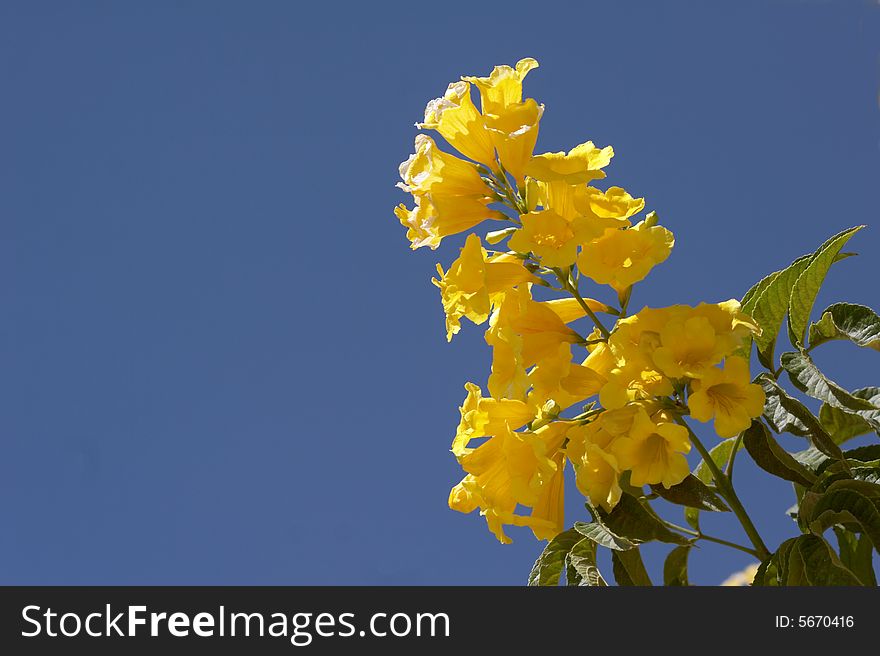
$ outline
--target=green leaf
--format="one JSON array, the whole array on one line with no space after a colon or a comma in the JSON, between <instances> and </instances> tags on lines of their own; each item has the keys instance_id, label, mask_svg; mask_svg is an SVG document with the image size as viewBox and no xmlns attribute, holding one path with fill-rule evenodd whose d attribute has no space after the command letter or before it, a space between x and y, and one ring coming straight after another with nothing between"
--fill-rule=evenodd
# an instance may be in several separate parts
<instances>
[{"instance_id":1,"label":"green leaf","mask_svg":"<svg viewBox=\"0 0 880 656\"><path fill-rule=\"evenodd\" d=\"M659 484L650 486L652 490L662 498L672 503L702 510L718 512L726 512L730 510L725 503L722 498L696 477L689 474L682 482L670 488L666 488Z\"/></svg>"},{"instance_id":2,"label":"green leaf","mask_svg":"<svg viewBox=\"0 0 880 656\"><path fill-rule=\"evenodd\" d=\"M855 397L822 374L809 355L804 352L785 352L780 357L780 361L793 385L803 392L830 405L841 409L853 411L867 410L880 412L880 408L865 399Z\"/></svg>"},{"instance_id":3,"label":"green leaf","mask_svg":"<svg viewBox=\"0 0 880 656\"><path fill-rule=\"evenodd\" d=\"M789 555L796 542L797 538L791 538L782 542L776 552L772 554L761 563L753 581L753 586L782 586L786 585L788 571Z\"/></svg>"},{"instance_id":4,"label":"green leaf","mask_svg":"<svg viewBox=\"0 0 880 656\"><path fill-rule=\"evenodd\" d=\"M839 447L821 425L818 419L799 401L788 395L769 374L763 373L754 379L763 387L768 399L768 404L765 404L765 413L771 398L776 405L792 417L781 420L778 415L771 418L765 416L777 432L781 432L783 427L792 425L796 420L805 430L806 435L817 449L835 459L842 459L842 453ZM788 430L797 436L802 433Z\"/></svg>"},{"instance_id":5,"label":"green leaf","mask_svg":"<svg viewBox=\"0 0 880 656\"><path fill-rule=\"evenodd\" d=\"M820 497L814 493L807 493L801 506L801 512L807 525L814 534L820 535L830 527L836 524L857 524L868 537L880 554L880 509L878 509L878 498L880 498L880 486L862 481L845 480L833 482Z\"/></svg>"},{"instance_id":6,"label":"green leaf","mask_svg":"<svg viewBox=\"0 0 880 656\"><path fill-rule=\"evenodd\" d=\"M669 586L688 586L688 557L692 546L680 546L671 550L664 563L664 585Z\"/></svg>"},{"instance_id":7,"label":"green leaf","mask_svg":"<svg viewBox=\"0 0 880 656\"><path fill-rule=\"evenodd\" d=\"M773 360L776 340L784 318L788 310L792 290L798 278L808 266L813 257L812 254L800 257L786 268L768 277L773 277L769 281L750 303L748 311L762 329L762 334L754 338L758 353L759 359L763 365L769 369L774 369Z\"/></svg>"},{"instance_id":8,"label":"green leaf","mask_svg":"<svg viewBox=\"0 0 880 656\"><path fill-rule=\"evenodd\" d=\"M611 513L604 514L601 510L603 523L615 534L626 538L634 542L646 542L654 540L676 544L688 544L689 540L680 535L669 530L656 516L652 514L635 498L627 494L623 494L620 500Z\"/></svg>"},{"instance_id":9,"label":"green leaf","mask_svg":"<svg viewBox=\"0 0 880 656\"><path fill-rule=\"evenodd\" d=\"M859 414L849 412L823 403L819 413L819 421L837 444L841 444L853 438L875 430L867 419ZM855 391L853 397L859 392Z\"/></svg>"},{"instance_id":10,"label":"green leaf","mask_svg":"<svg viewBox=\"0 0 880 656\"><path fill-rule=\"evenodd\" d=\"M761 373L753 380L765 390L765 404L763 416L777 433L787 432L797 436L804 437L809 436L810 432L808 427L796 416L787 410L783 405L780 398L785 393L769 373Z\"/></svg>"},{"instance_id":11,"label":"green leaf","mask_svg":"<svg viewBox=\"0 0 880 656\"><path fill-rule=\"evenodd\" d=\"M604 525L597 522L577 522L574 526L575 530L582 536L594 541L599 545L614 550L628 550L634 548L635 544L628 539L617 535Z\"/></svg>"},{"instance_id":12,"label":"green leaf","mask_svg":"<svg viewBox=\"0 0 880 656\"><path fill-rule=\"evenodd\" d=\"M860 585L858 578L846 567L823 537L812 535L803 535L784 541L776 552L763 562L756 573L753 586L853 586Z\"/></svg>"},{"instance_id":13,"label":"green leaf","mask_svg":"<svg viewBox=\"0 0 880 656\"><path fill-rule=\"evenodd\" d=\"M786 585L795 586L857 586L861 584L857 577L848 569L844 565L829 544L820 536L803 535L797 538L795 546L791 550L789 556L789 572Z\"/></svg>"},{"instance_id":14,"label":"green leaf","mask_svg":"<svg viewBox=\"0 0 880 656\"><path fill-rule=\"evenodd\" d=\"M831 460L828 456L817 449L813 445L804 450L796 452L790 454L796 461L807 468L812 472L817 472L823 464Z\"/></svg>"},{"instance_id":15,"label":"green leaf","mask_svg":"<svg viewBox=\"0 0 880 656\"><path fill-rule=\"evenodd\" d=\"M643 562L639 549L636 548L628 551L618 551L612 552L612 560L614 577L619 586L653 586Z\"/></svg>"},{"instance_id":16,"label":"green leaf","mask_svg":"<svg viewBox=\"0 0 880 656\"><path fill-rule=\"evenodd\" d=\"M809 331L809 344L811 349L828 341L842 339L848 339L858 346L865 347L880 351L880 317L871 308L861 305L846 303L836 303L826 308L819 321L811 325Z\"/></svg>"},{"instance_id":17,"label":"green leaf","mask_svg":"<svg viewBox=\"0 0 880 656\"><path fill-rule=\"evenodd\" d=\"M828 272L843 247L855 233L866 226L861 225L842 232L828 240L814 255L807 266L799 276L791 291L789 306L789 334L792 345L797 347L803 345L806 329L815 299Z\"/></svg>"},{"instance_id":18,"label":"green leaf","mask_svg":"<svg viewBox=\"0 0 880 656\"><path fill-rule=\"evenodd\" d=\"M745 313L751 316L757 301L760 296L769 285L779 276L782 271L775 271L762 279L748 290L743 296L741 300L741 310Z\"/></svg>"},{"instance_id":19,"label":"green leaf","mask_svg":"<svg viewBox=\"0 0 880 656\"><path fill-rule=\"evenodd\" d=\"M530 573L528 580L528 586L558 586L567 555L574 545L582 540L583 536L574 529L569 529L555 536L547 545L536 561Z\"/></svg>"},{"instance_id":20,"label":"green leaf","mask_svg":"<svg viewBox=\"0 0 880 656\"><path fill-rule=\"evenodd\" d=\"M598 569L596 561L597 544L588 538L583 538L573 546L567 555L567 585L573 585L597 587L603 587L607 585Z\"/></svg>"},{"instance_id":21,"label":"green leaf","mask_svg":"<svg viewBox=\"0 0 880 656\"><path fill-rule=\"evenodd\" d=\"M806 486L811 486L816 480L815 474L805 467L780 446L763 424L754 420L751 425L743 434L743 442L748 452L759 467L776 476Z\"/></svg>"},{"instance_id":22,"label":"green leaf","mask_svg":"<svg viewBox=\"0 0 880 656\"><path fill-rule=\"evenodd\" d=\"M873 555L871 541L863 534L859 535L835 525L833 530L837 538L841 562L858 577L864 586L877 587L877 579L873 567Z\"/></svg>"}]
</instances>

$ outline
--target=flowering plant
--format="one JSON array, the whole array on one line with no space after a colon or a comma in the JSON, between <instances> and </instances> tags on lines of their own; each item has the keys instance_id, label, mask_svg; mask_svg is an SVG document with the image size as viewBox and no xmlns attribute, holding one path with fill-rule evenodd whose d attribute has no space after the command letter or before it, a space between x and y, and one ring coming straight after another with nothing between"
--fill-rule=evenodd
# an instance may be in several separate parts
<instances>
[{"instance_id":1,"label":"flowering plant","mask_svg":"<svg viewBox=\"0 0 880 656\"><path fill-rule=\"evenodd\" d=\"M464 514L478 510L499 542L510 542L504 526L526 526L547 545L528 577L530 584L606 585L596 563L597 548L611 549L615 581L622 585L651 585L638 545L655 540L673 545L664 567L664 584L687 585L687 556L701 539L746 552L761 562L753 578L756 585L876 585L872 552L880 546L880 443L843 451L844 441L880 430L880 388L846 391L821 373L809 353L824 342L844 338L859 346L880 351L880 318L866 306L836 302L809 324L815 298L832 264L846 256L841 249L862 226L844 230L789 266L762 279L740 299L629 311L632 287L670 256L675 238L652 211L638 219L646 204L620 187L601 184L615 151L586 141L566 152L534 154L544 106L523 95L523 80L539 63L525 58L514 66L496 66L488 77L463 77L427 106L420 128L437 132L458 155L442 151L432 137L421 132L415 139L415 153L400 165L400 188L413 195L414 206L395 208L413 249L438 246L442 240L492 220L498 229L467 235L458 257L432 281L440 289L448 341L460 331L462 318L487 326L485 338L493 353L486 389L469 381L451 450L466 474L449 494L449 507ZM789 511L802 533L771 550L758 532L733 487L733 466L742 447L762 470L793 483L797 506ZM701 531L700 512L729 512L741 525L748 544L732 543ZM566 529L563 501L567 463L590 516ZM667 522L651 505L659 500L683 506L687 527ZM690 426L693 421L711 424L720 441L706 447ZM773 435L784 432L807 439L808 447L788 453ZM783 373L795 389L822 404L817 415L782 386ZM792 350L775 359L775 344L785 318ZM702 459L692 472L685 456L694 448ZM753 377L750 366L753 343L762 372ZM595 299L609 289L611 303ZM479 92L480 108L473 101L472 86Z\"/></svg>"}]
</instances>

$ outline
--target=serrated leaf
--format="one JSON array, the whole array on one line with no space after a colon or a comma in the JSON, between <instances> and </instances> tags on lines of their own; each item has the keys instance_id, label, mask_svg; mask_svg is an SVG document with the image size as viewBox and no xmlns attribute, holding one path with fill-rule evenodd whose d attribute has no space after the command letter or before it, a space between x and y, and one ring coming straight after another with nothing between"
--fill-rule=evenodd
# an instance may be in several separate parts
<instances>
[{"instance_id":1,"label":"serrated leaf","mask_svg":"<svg viewBox=\"0 0 880 656\"><path fill-rule=\"evenodd\" d=\"M756 297L751 304L749 313L762 329L762 333L754 338L760 362L769 369L773 369L773 356L776 340L784 318L788 311L791 292L798 278L808 266L814 255L810 254L798 258L787 267L776 274Z\"/></svg>"},{"instance_id":2,"label":"serrated leaf","mask_svg":"<svg viewBox=\"0 0 880 656\"><path fill-rule=\"evenodd\" d=\"M863 410L880 412L880 408L865 399L854 396L822 374L809 355L804 352L785 352L780 357L780 361L793 385L806 394L830 405L844 410L857 411Z\"/></svg>"},{"instance_id":3,"label":"serrated leaf","mask_svg":"<svg viewBox=\"0 0 880 656\"><path fill-rule=\"evenodd\" d=\"M818 249L798 278L791 291L789 306L789 334L792 344L797 347L803 344L807 326L815 299L828 272L843 247L853 235L866 226L856 226L840 233L829 240Z\"/></svg>"},{"instance_id":4,"label":"serrated leaf","mask_svg":"<svg viewBox=\"0 0 880 656\"><path fill-rule=\"evenodd\" d=\"M608 586L598 569L596 562L596 543L588 538L583 538L573 546L567 555L566 561L568 566L567 571L567 585L574 585L596 587Z\"/></svg>"},{"instance_id":5,"label":"serrated leaf","mask_svg":"<svg viewBox=\"0 0 880 656\"><path fill-rule=\"evenodd\" d=\"M880 317L869 307L862 305L846 303L835 303L828 307L823 313L819 321L811 325L809 331L809 344L812 349L828 341L843 339L847 339L859 346L869 348L880 351Z\"/></svg>"},{"instance_id":6,"label":"serrated leaf","mask_svg":"<svg viewBox=\"0 0 880 656\"><path fill-rule=\"evenodd\" d=\"M819 421L832 438L838 444L842 444L855 437L865 434L874 430L872 426L866 418L858 414L849 412L823 403L819 413Z\"/></svg>"},{"instance_id":7,"label":"serrated leaf","mask_svg":"<svg viewBox=\"0 0 880 656\"><path fill-rule=\"evenodd\" d=\"M664 584L667 586L689 586L688 573L688 557L692 546L680 546L671 550L664 562Z\"/></svg>"},{"instance_id":8,"label":"serrated leaf","mask_svg":"<svg viewBox=\"0 0 880 656\"><path fill-rule=\"evenodd\" d=\"M786 585L795 586L859 586L861 581L848 569L844 565L829 544L820 536L803 535L797 538L796 543L789 553L789 572Z\"/></svg>"},{"instance_id":9,"label":"serrated leaf","mask_svg":"<svg viewBox=\"0 0 880 656\"><path fill-rule=\"evenodd\" d=\"M753 586L784 586L787 579L789 555L796 542L797 538L790 538L781 543L778 549L766 559L762 562L757 571L753 582Z\"/></svg>"},{"instance_id":10,"label":"serrated leaf","mask_svg":"<svg viewBox=\"0 0 880 656\"><path fill-rule=\"evenodd\" d=\"M623 494L620 500L611 513L604 513L600 510L603 523L618 536L624 537L634 542L646 542L655 540L675 544L689 544L688 540L682 536L669 530L657 517L652 514L635 498L627 494Z\"/></svg>"},{"instance_id":11,"label":"serrated leaf","mask_svg":"<svg viewBox=\"0 0 880 656\"><path fill-rule=\"evenodd\" d=\"M863 534L859 535L835 525L833 529L837 538L841 562L857 577L864 586L877 587L877 579L873 567L873 550L870 540Z\"/></svg>"},{"instance_id":12,"label":"serrated leaf","mask_svg":"<svg viewBox=\"0 0 880 656\"><path fill-rule=\"evenodd\" d=\"M810 505L809 514L805 520L811 531L819 536L830 527L836 524L858 524L871 541L880 554L880 511L877 506L875 497L868 497L865 492L871 493L867 488L852 485L856 483L871 484L860 481L837 481Z\"/></svg>"},{"instance_id":13,"label":"serrated leaf","mask_svg":"<svg viewBox=\"0 0 880 656\"><path fill-rule=\"evenodd\" d=\"M753 380L765 390L765 404L763 416L777 433L787 432L800 437L807 437L810 433L809 428L796 416L787 410L781 403L781 389L769 373L761 373Z\"/></svg>"},{"instance_id":14,"label":"serrated leaf","mask_svg":"<svg viewBox=\"0 0 880 656\"><path fill-rule=\"evenodd\" d=\"M662 498L672 503L702 510L718 512L726 512L730 510L720 496L694 475L689 475L680 483L670 488L666 488L661 485L650 485L651 489Z\"/></svg>"},{"instance_id":15,"label":"serrated leaf","mask_svg":"<svg viewBox=\"0 0 880 656\"><path fill-rule=\"evenodd\" d=\"M599 545L610 549L619 551L633 549L636 545L628 539L621 536L617 535L604 525L597 522L577 522L574 526L575 530L582 536L594 541Z\"/></svg>"},{"instance_id":16,"label":"serrated leaf","mask_svg":"<svg viewBox=\"0 0 880 656\"><path fill-rule=\"evenodd\" d=\"M790 396L769 374L764 373L756 377L755 381L762 386L768 399L773 398L775 403L792 418L780 422L786 425L793 424L795 420L805 428L804 432L814 446L822 452L831 457L839 460L844 458L839 447L825 430L817 418L799 401ZM777 416L775 421L768 420L777 432L781 432L776 422L781 420ZM798 432L788 431L796 435L805 436ZM765 411L768 406L765 402Z\"/></svg>"},{"instance_id":17,"label":"serrated leaf","mask_svg":"<svg viewBox=\"0 0 880 656\"><path fill-rule=\"evenodd\" d=\"M813 445L804 450L796 452L790 454L796 461L807 468L812 472L817 472L822 465L830 460L829 456L816 449Z\"/></svg>"},{"instance_id":18,"label":"serrated leaf","mask_svg":"<svg viewBox=\"0 0 880 656\"><path fill-rule=\"evenodd\" d=\"M618 551L612 552L612 557L613 571L616 581L619 586L653 586L643 562L639 548L626 551Z\"/></svg>"},{"instance_id":19,"label":"serrated leaf","mask_svg":"<svg viewBox=\"0 0 880 656\"><path fill-rule=\"evenodd\" d=\"M550 541L536 561L530 573L528 580L528 586L558 586L567 555L573 546L583 539L582 535L573 529L569 529L559 534Z\"/></svg>"},{"instance_id":20,"label":"serrated leaf","mask_svg":"<svg viewBox=\"0 0 880 656\"><path fill-rule=\"evenodd\" d=\"M778 444L761 422L753 421L751 426L743 433L743 442L748 452L759 467L776 476L806 486L810 486L816 481L816 475L801 464Z\"/></svg>"}]
</instances>

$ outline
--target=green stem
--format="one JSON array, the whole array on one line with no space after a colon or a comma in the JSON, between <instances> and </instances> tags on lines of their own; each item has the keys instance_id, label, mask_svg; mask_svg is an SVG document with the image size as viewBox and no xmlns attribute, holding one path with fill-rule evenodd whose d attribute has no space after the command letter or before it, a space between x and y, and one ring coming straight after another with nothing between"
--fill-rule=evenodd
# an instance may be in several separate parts
<instances>
[{"instance_id":1,"label":"green stem","mask_svg":"<svg viewBox=\"0 0 880 656\"><path fill-rule=\"evenodd\" d=\"M733 470L737 452L739 452L743 437L741 432L737 437L729 458L726 469L726 475L732 487L733 481Z\"/></svg>"},{"instance_id":2,"label":"green stem","mask_svg":"<svg viewBox=\"0 0 880 656\"><path fill-rule=\"evenodd\" d=\"M610 337L610 333L596 315L589 307L586 302L582 297L576 287L572 285L568 277L562 274L561 271L556 270L557 277L562 285L571 293L588 316L593 322L599 330L605 341Z\"/></svg>"},{"instance_id":3,"label":"green stem","mask_svg":"<svg viewBox=\"0 0 880 656\"><path fill-rule=\"evenodd\" d=\"M677 422L687 429L692 442L712 474L719 492L729 504L732 510L737 517L750 540L754 546L756 554L759 559L764 560L769 557L770 553L749 516L738 497L728 478L722 473L708 451L682 417Z\"/></svg>"},{"instance_id":4,"label":"green stem","mask_svg":"<svg viewBox=\"0 0 880 656\"><path fill-rule=\"evenodd\" d=\"M759 558L757 551L751 548L729 541L702 533L701 531L695 531L664 520L662 520L668 527L682 532L691 536L739 550Z\"/></svg>"}]
</instances>

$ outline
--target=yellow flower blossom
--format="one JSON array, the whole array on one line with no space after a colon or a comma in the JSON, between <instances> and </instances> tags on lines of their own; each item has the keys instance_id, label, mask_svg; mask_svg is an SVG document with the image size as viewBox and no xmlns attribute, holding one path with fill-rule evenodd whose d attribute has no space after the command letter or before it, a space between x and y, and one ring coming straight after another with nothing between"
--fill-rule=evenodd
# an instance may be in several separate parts
<instances>
[{"instance_id":1,"label":"yellow flower blossom","mask_svg":"<svg viewBox=\"0 0 880 656\"><path fill-rule=\"evenodd\" d=\"M643 407L638 407L631 426L626 436L614 441L610 448L612 453L616 456L620 468L631 472L630 483L638 488L647 484L660 484L668 488L680 483L690 472L687 460L684 455L690 451L689 434L687 428L672 422L660 412L652 418Z\"/></svg>"},{"instance_id":2,"label":"yellow flower blossom","mask_svg":"<svg viewBox=\"0 0 880 656\"><path fill-rule=\"evenodd\" d=\"M630 229L621 230L612 228L606 229L602 236L584 245L577 261L581 273L600 284L607 284L620 292L646 277L652 268L667 259L675 242L672 233L661 226L650 226L643 221Z\"/></svg>"},{"instance_id":3,"label":"yellow flower blossom","mask_svg":"<svg viewBox=\"0 0 880 656\"><path fill-rule=\"evenodd\" d=\"M402 225L407 228L407 237L410 241L413 250L427 245L434 251L445 237L463 232L488 219L502 220L506 219L503 213L489 208L489 199L481 199L470 197L435 196L429 194L415 196L415 207L411 210L401 203L394 211Z\"/></svg>"},{"instance_id":4,"label":"yellow flower blossom","mask_svg":"<svg viewBox=\"0 0 880 656\"><path fill-rule=\"evenodd\" d=\"M569 440L565 450L575 469L577 487L593 504L601 507L610 512L618 502L622 494L619 482L620 467L617 458L611 451L611 445L618 439L624 437L630 430L639 406L631 405L615 410L606 410L588 424L571 428L567 434Z\"/></svg>"},{"instance_id":5,"label":"yellow flower blossom","mask_svg":"<svg viewBox=\"0 0 880 656\"><path fill-rule=\"evenodd\" d=\"M405 191L417 195L427 194L484 198L492 193L480 176L476 166L472 163L440 150L432 138L427 135L420 134L415 137L415 153L400 165L399 172L402 182L397 185Z\"/></svg>"},{"instance_id":6,"label":"yellow flower blossom","mask_svg":"<svg viewBox=\"0 0 880 656\"><path fill-rule=\"evenodd\" d=\"M659 370L671 378L700 378L705 370L720 362L744 344L746 339L759 331L757 325L746 315L742 313L738 301L732 300L717 304L701 304L694 308L686 306L675 306L669 309L671 314L659 332L660 343L653 353L653 360Z\"/></svg>"},{"instance_id":7,"label":"yellow flower blossom","mask_svg":"<svg viewBox=\"0 0 880 656\"><path fill-rule=\"evenodd\" d=\"M605 192L588 186L584 197L576 201L580 207L582 213L586 214L588 206L589 212L600 218L613 219L623 222L639 212L645 207L644 198L633 198L630 194L620 187L611 187ZM584 207L584 200L587 206Z\"/></svg>"},{"instance_id":8,"label":"yellow flower blossom","mask_svg":"<svg viewBox=\"0 0 880 656\"><path fill-rule=\"evenodd\" d=\"M529 177L546 182L562 182L573 185L604 178L606 174L601 170L609 164L614 154L613 148L609 146L601 149L597 148L593 142L589 141L575 147L567 153L563 152L547 153L535 156L531 160L526 167L525 172Z\"/></svg>"},{"instance_id":9,"label":"yellow flower blossom","mask_svg":"<svg viewBox=\"0 0 880 656\"><path fill-rule=\"evenodd\" d=\"M459 257L445 273L440 263L436 266L441 279L432 279L433 283L440 288L444 310L446 314L447 339L451 340L453 335L460 331L460 317L466 317L476 324L483 323L488 318L491 308L493 295L511 288L518 284L529 280L532 276L519 261L512 258L487 258L487 252L482 247L478 236L472 233L467 239Z\"/></svg>"},{"instance_id":10,"label":"yellow flower blossom","mask_svg":"<svg viewBox=\"0 0 880 656\"><path fill-rule=\"evenodd\" d=\"M473 439L498 434L508 427L515 429L523 426L535 417L536 409L533 405L518 400L483 397L479 386L470 382L465 385L467 393L464 403L460 408L461 420L452 445L452 452L458 457L470 451L467 444Z\"/></svg>"},{"instance_id":11,"label":"yellow flower blossom","mask_svg":"<svg viewBox=\"0 0 880 656\"><path fill-rule=\"evenodd\" d=\"M575 224L561 216L552 209L547 209L542 211L521 215L522 227L512 235L508 243L510 248L521 253L531 253L540 258L543 265L549 267L567 267L576 261L579 238L575 231Z\"/></svg>"},{"instance_id":12,"label":"yellow flower blossom","mask_svg":"<svg viewBox=\"0 0 880 656\"><path fill-rule=\"evenodd\" d=\"M488 77L463 76L462 80L472 83L478 88L481 98L481 108L484 115L493 114L501 114L507 107L520 103L522 99L522 88L523 80L529 72L539 66L538 62L530 57L519 60L514 68L506 65L496 66Z\"/></svg>"},{"instance_id":13,"label":"yellow flower blossom","mask_svg":"<svg viewBox=\"0 0 880 656\"><path fill-rule=\"evenodd\" d=\"M537 403L551 399L557 403L560 408L564 409L597 394L606 381L602 375L586 366L572 362L571 346L562 342L554 352L540 359L529 374L529 380L533 385Z\"/></svg>"},{"instance_id":14,"label":"yellow flower blossom","mask_svg":"<svg viewBox=\"0 0 880 656\"><path fill-rule=\"evenodd\" d=\"M714 417L714 427L717 434L723 438L734 437L749 427L753 418L759 417L763 413L765 394L760 385L752 384L748 363L745 359L736 356L727 358L723 369L714 367L707 370L701 379L692 381L692 391L688 398L688 406L694 419L706 423Z\"/></svg>"},{"instance_id":15,"label":"yellow flower blossom","mask_svg":"<svg viewBox=\"0 0 880 656\"><path fill-rule=\"evenodd\" d=\"M524 179L526 166L532 156L539 132L539 125L544 109L543 105L538 105L534 99L527 99L526 101L506 107L501 114L485 116L485 124L502 166L521 185Z\"/></svg>"},{"instance_id":16,"label":"yellow flower blossom","mask_svg":"<svg viewBox=\"0 0 880 656\"><path fill-rule=\"evenodd\" d=\"M503 524L530 526L540 539L549 539L561 530L563 501L562 473L564 457L560 450L570 423L556 422L535 431L515 432L506 428L480 446L459 457L459 462L468 475L450 493L449 504L452 509L467 513L478 507L486 518L490 529L503 544L511 541L503 532ZM516 515L517 504L533 508L532 516Z\"/></svg>"},{"instance_id":17,"label":"yellow flower blossom","mask_svg":"<svg viewBox=\"0 0 880 656\"><path fill-rule=\"evenodd\" d=\"M466 157L495 169L495 156L493 143L484 123L484 118L475 106L471 97L470 83L463 81L450 83L444 96L430 101L426 107L424 122L415 125L423 129L433 129L443 136L450 145Z\"/></svg>"}]
</instances>

